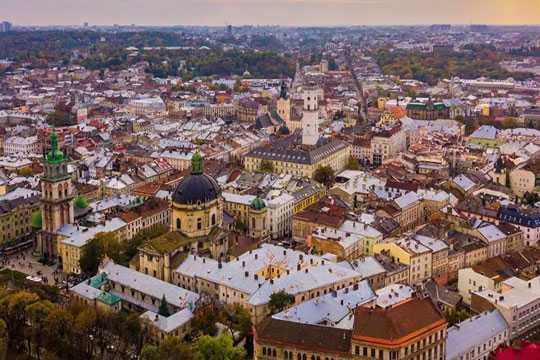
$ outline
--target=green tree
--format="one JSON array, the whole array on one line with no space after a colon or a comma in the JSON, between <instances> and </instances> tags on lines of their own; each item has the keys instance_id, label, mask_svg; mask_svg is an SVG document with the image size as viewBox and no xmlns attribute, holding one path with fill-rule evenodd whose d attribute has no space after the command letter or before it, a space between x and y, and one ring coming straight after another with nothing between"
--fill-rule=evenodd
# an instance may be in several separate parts
<instances>
[{"instance_id":1,"label":"green tree","mask_svg":"<svg viewBox=\"0 0 540 360\"><path fill-rule=\"evenodd\" d=\"M31 218L31 224L33 229L36 230L41 230L42 228L42 215L41 210L37 210L33 212Z\"/></svg>"},{"instance_id":2,"label":"green tree","mask_svg":"<svg viewBox=\"0 0 540 360\"><path fill-rule=\"evenodd\" d=\"M74 202L75 207L76 207L79 209L84 209L88 207L89 205L88 200L83 196L77 196L77 197Z\"/></svg>"},{"instance_id":3,"label":"green tree","mask_svg":"<svg viewBox=\"0 0 540 360\"><path fill-rule=\"evenodd\" d=\"M165 296L166 295L163 295L158 311L159 315L166 317L169 317L170 315L167 302Z\"/></svg>"},{"instance_id":4,"label":"green tree","mask_svg":"<svg viewBox=\"0 0 540 360\"><path fill-rule=\"evenodd\" d=\"M176 337L168 337L159 345L159 359L162 360L177 360L175 359L189 360L193 359L193 355L191 347L187 344L183 343Z\"/></svg>"},{"instance_id":5,"label":"green tree","mask_svg":"<svg viewBox=\"0 0 540 360\"><path fill-rule=\"evenodd\" d=\"M268 160L262 160L259 169L260 171L266 173L270 173L274 172L274 167L272 162Z\"/></svg>"},{"instance_id":6,"label":"green tree","mask_svg":"<svg viewBox=\"0 0 540 360\"><path fill-rule=\"evenodd\" d=\"M290 305L294 303L295 299L293 295L289 294L283 290L274 293L270 296L269 305L272 314L274 314L282 311Z\"/></svg>"},{"instance_id":7,"label":"green tree","mask_svg":"<svg viewBox=\"0 0 540 360\"><path fill-rule=\"evenodd\" d=\"M333 169L329 166L323 166L318 168L315 172L313 177L315 181L316 181L324 185L328 188L332 186L334 184L335 180L335 173Z\"/></svg>"},{"instance_id":8,"label":"green tree","mask_svg":"<svg viewBox=\"0 0 540 360\"><path fill-rule=\"evenodd\" d=\"M232 338L229 336L223 334L217 337L203 336L198 339L194 347L194 360L242 360L246 358L246 352L241 346L234 346Z\"/></svg>"},{"instance_id":9,"label":"green tree","mask_svg":"<svg viewBox=\"0 0 540 360\"><path fill-rule=\"evenodd\" d=\"M159 348L158 346L151 344L145 344L141 352L140 356L140 360L161 360Z\"/></svg>"},{"instance_id":10,"label":"green tree","mask_svg":"<svg viewBox=\"0 0 540 360\"><path fill-rule=\"evenodd\" d=\"M87 243L83 248L79 261L80 268L83 274L89 275L93 275L97 273L100 264L104 256L104 252L102 246L99 241L94 238Z\"/></svg>"}]
</instances>

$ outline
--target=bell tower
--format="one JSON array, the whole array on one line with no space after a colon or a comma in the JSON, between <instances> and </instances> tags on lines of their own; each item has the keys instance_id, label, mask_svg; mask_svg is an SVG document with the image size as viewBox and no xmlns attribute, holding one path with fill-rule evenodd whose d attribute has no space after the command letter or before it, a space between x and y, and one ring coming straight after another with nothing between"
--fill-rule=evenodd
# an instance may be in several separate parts
<instances>
[{"instance_id":1,"label":"bell tower","mask_svg":"<svg viewBox=\"0 0 540 360\"><path fill-rule=\"evenodd\" d=\"M307 145L316 145L319 139L318 124L319 109L318 102L319 92L316 87L307 87L303 89L303 96L304 104L303 108L302 125L302 144Z\"/></svg>"},{"instance_id":2,"label":"bell tower","mask_svg":"<svg viewBox=\"0 0 540 360\"><path fill-rule=\"evenodd\" d=\"M50 136L51 150L44 155L43 165L44 169L44 174L41 180L41 208L43 220L43 229L38 239L37 250L43 256L49 258L53 258L57 256L57 247L56 240L58 231L64 224L70 224L74 222L74 190L71 178L67 170L67 164L68 160L59 148L58 141L58 135L54 129Z\"/></svg>"}]
</instances>

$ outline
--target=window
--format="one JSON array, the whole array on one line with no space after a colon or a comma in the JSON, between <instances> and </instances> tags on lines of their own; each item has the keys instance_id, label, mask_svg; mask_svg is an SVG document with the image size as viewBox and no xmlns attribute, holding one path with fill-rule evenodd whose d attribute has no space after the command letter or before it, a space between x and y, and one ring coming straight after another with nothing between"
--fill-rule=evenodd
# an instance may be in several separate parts
<instances>
[{"instance_id":1,"label":"window","mask_svg":"<svg viewBox=\"0 0 540 360\"><path fill-rule=\"evenodd\" d=\"M197 230L201 230L202 228L202 220L203 219L199 218L197 220Z\"/></svg>"},{"instance_id":2,"label":"window","mask_svg":"<svg viewBox=\"0 0 540 360\"><path fill-rule=\"evenodd\" d=\"M214 214L212 214L211 221L212 225L215 225L216 223L216 215Z\"/></svg>"},{"instance_id":3,"label":"window","mask_svg":"<svg viewBox=\"0 0 540 360\"><path fill-rule=\"evenodd\" d=\"M180 218L177 218L176 221L176 227L179 231L181 228L181 222Z\"/></svg>"}]
</instances>

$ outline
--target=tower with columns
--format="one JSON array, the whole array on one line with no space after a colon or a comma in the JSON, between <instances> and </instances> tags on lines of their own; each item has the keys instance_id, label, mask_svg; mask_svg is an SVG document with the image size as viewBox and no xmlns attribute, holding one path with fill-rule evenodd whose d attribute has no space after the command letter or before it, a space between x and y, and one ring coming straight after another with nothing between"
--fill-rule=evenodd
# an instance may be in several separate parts
<instances>
[{"instance_id":1,"label":"tower with columns","mask_svg":"<svg viewBox=\"0 0 540 360\"><path fill-rule=\"evenodd\" d=\"M54 258L58 255L56 242L58 230L65 224L70 224L74 222L74 188L71 177L67 170L68 159L59 148L58 141L58 135L54 129L50 136L51 150L44 155L43 165L44 169L44 174L41 180L41 206L43 227L41 233L38 235L37 250L42 256L50 259Z\"/></svg>"}]
</instances>

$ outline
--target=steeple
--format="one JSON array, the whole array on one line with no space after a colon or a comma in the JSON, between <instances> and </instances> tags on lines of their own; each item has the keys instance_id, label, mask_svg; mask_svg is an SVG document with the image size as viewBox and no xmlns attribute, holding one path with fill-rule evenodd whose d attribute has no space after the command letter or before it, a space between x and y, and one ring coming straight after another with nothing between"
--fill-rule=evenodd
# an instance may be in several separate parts
<instances>
[{"instance_id":1,"label":"steeple","mask_svg":"<svg viewBox=\"0 0 540 360\"><path fill-rule=\"evenodd\" d=\"M198 151L192 156L191 163L191 174L194 175L202 175L203 173L203 159L199 152Z\"/></svg>"},{"instance_id":2,"label":"steeple","mask_svg":"<svg viewBox=\"0 0 540 360\"><path fill-rule=\"evenodd\" d=\"M64 156L63 152L59 149L58 142L58 134L57 134L55 129L54 128L50 135L51 150L49 152L46 156L46 160L50 163L60 163L64 161Z\"/></svg>"}]
</instances>

